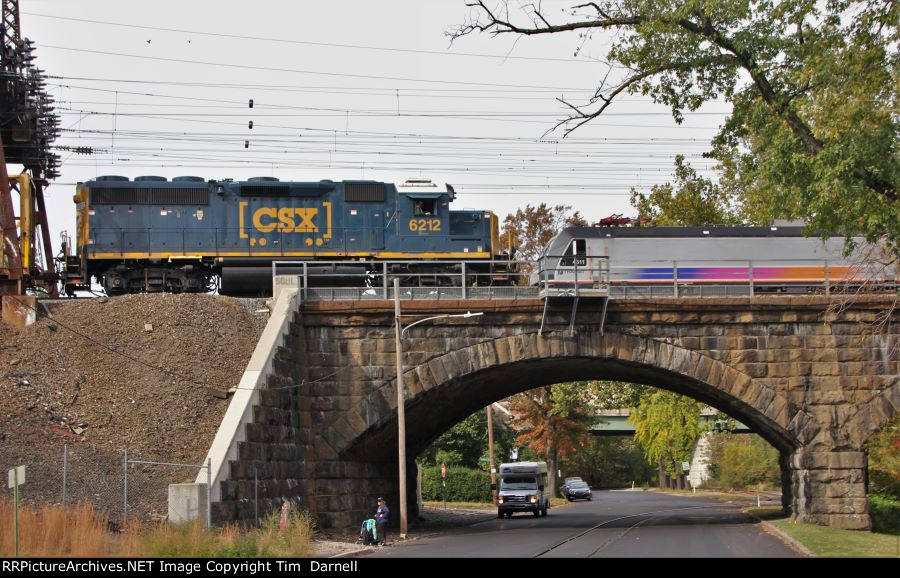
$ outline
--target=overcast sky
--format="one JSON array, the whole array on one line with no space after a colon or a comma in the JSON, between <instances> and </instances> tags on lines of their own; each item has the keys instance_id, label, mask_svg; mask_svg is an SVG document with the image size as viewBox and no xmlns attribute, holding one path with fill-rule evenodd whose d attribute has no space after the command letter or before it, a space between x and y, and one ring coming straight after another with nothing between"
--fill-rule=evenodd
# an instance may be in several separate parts
<instances>
[{"instance_id":1,"label":"overcast sky","mask_svg":"<svg viewBox=\"0 0 900 578\"><path fill-rule=\"evenodd\" d=\"M682 152L700 170L709 164L700 157L727 111L725 103L709 106L677 127L667 109L638 96L626 96L599 119L563 139L559 131L548 133L565 112L557 97L583 103L608 71L603 59L610 39L600 34L588 39L572 34L525 38L472 34L451 44L446 32L465 21L469 10L462 0L334 0L327 2L157 0L153 2L28 0L21 3L22 35L36 42L37 65L49 75L48 91L56 99L63 132L56 145L94 147L92 156L61 151L61 176L47 191L55 248L59 229L74 229L72 197L75 183L101 175L196 175L211 179L275 176L283 180L366 179L401 182L411 177L452 184L459 194L455 208L491 209L502 217L522 206L544 202L570 204L592 221L613 213L632 213L627 198L631 187L643 189L671 178L674 155ZM561 10L578 2L543 1L544 13L562 18Z\"/></svg>"}]
</instances>

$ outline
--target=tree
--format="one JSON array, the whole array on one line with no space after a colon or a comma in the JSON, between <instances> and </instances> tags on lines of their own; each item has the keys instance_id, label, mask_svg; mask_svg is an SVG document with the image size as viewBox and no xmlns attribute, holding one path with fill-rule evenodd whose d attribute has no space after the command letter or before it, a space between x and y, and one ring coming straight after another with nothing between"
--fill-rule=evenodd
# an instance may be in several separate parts
<instances>
[{"instance_id":1,"label":"tree","mask_svg":"<svg viewBox=\"0 0 900 578\"><path fill-rule=\"evenodd\" d=\"M584 105L560 99L570 114L556 126L567 134L604 113L622 93L640 93L670 107L676 122L709 101L724 99L732 104L732 113L715 138L709 155L719 161L730 190L741 192L743 201L764 217L802 219L824 236L863 234L872 244L885 238L893 259L900 250L900 200L895 186L900 168L897 151L898 124L897 44L900 6L891 0L780 0L602 0L573 6L558 23L533 2L511 10L507 2L469 1L470 19L450 33L452 40L474 32L528 36L577 32L585 43L593 32L610 31L609 70L591 98Z\"/></svg>"},{"instance_id":2,"label":"tree","mask_svg":"<svg viewBox=\"0 0 900 578\"><path fill-rule=\"evenodd\" d=\"M742 221L739 207L734 203L734 199L718 185L710 180L702 177L687 163L682 155L678 155L675 160L676 166L675 174L676 182L674 186L669 183L653 186L648 196L632 188L631 192L631 203L637 210L640 217L648 217L653 224L659 226L688 226L738 224Z\"/></svg>"},{"instance_id":3,"label":"tree","mask_svg":"<svg viewBox=\"0 0 900 578\"><path fill-rule=\"evenodd\" d=\"M444 433L416 458L421 464L426 465L445 463L483 469L487 468L487 463L480 460L488 456L488 440L486 411L481 409L455 425ZM507 456L513 446L515 434L502 420L493 419L494 430L495 456Z\"/></svg>"},{"instance_id":4,"label":"tree","mask_svg":"<svg viewBox=\"0 0 900 578\"><path fill-rule=\"evenodd\" d=\"M889 496L895 500L900 500L900 415L898 415L878 433L870 437L866 444L866 451L868 455L868 470L871 490Z\"/></svg>"},{"instance_id":5,"label":"tree","mask_svg":"<svg viewBox=\"0 0 900 578\"><path fill-rule=\"evenodd\" d=\"M780 482L780 470L777 450L762 438L754 434L738 434L722 433L716 434L713 444L712 467L714 480L721 485L733 489L751 488L763 484L777 487Z\"/></svg>"},{"instance_id":6,"label":"tree","mask_svg":"<svg viewBox=\"0 0 900 578\"><path fill-rule=\"evenodd\" d=\"M579 382L574 382L541 387L513 396L510 400L515 418L513 424L519 428L521 432L516 441L528 447L546 461L550 472L548 490L552 496L556 494L556 472L560 457L574 454L584 446L590 436L588 429L593 420L590 404L589 389Z\"/></svg>"},{"instance_id":7,"label":"tree","mask_svg":"<svg viewBox=\"0 0 900 578\"><path fill-rule=\"evenodd\" d=\"M649 466L640 446L629 436L590 436L585 445L576 452L560 459L560 468L563 472L563 477L579 475L593 487L609 488L628 487L633 483L640 485L648 484L654 476L654 468Z\"/></svg>"},{"instance_id":8,"label":"tree","mask_svg":"<svg viewBox=\"0 0 900 578\"><path fill-rule=\"evenodd\" d=\"M591 393L594 399L593 404L597 410L607 410L629 408L638 404L645 393L649 388L643 385L625 382L607 381L590 381Z\"/></svg>"},{"instance_id":9,"label":"tree","mask_svg":"<svg viewBox=\"0 0 900 578\"><path fill-rule=\"evenodd\" d=\"M702 404L689 398L663 390L648 390L641 398L637 406L630 409L629 421L635 425L635 438L643 449L645 455L651 464L660 463L669 476L682 475L681 463L690 460L694 444L704 430L701 420Z\"/></svg>"},{"instance_id":10,"label":"tree","mask_svg":"<svg viewBox=\"0 0 900 578\"><path fill-rule=\"evenodd\" d=\"M537 206L526 205L525 209L519 209L513 214L508 214L504 220L500 243L501 247L514 247L517 260L525 262L532 262L537 260L541 252L553 236L562 228L568 226L587 226L587 222L576 210L573 214L571 206L557 205L550 207L545 202Z\"/></svg>"}]
</instances>

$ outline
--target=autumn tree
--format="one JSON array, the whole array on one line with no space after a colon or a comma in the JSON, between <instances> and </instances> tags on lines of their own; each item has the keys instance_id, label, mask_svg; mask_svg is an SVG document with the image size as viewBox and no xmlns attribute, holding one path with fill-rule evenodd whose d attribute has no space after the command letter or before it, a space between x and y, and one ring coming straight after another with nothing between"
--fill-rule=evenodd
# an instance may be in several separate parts
<instances>
[{"instance_id":1,"label":"autumn tree","mask_svg":"<svg viewBox=\"0 0 900 578\"><path fill-rule=\"evenodd\" d=\"M560 457L574 454L585 445L590 434L588 429L593 420L590 402L589 390L581 383L574 382L536 388L510 398L512 410L515 416L513 424L521 432L517 439L518 444L527 446L546 461L550 472L548 493L556 495L556 474Z\"/></svg>"},{"instance_id":2,"label":"autumn tree","mask_svg":"<svg viewBox=\"0 0 900 578\"><path fill-rule=\"evenodd\" d=\"M587 223L578 211L573 212L571 206L563 205L548 206L545 202L537 206L526 205L525 209L521 208L505 217L500 242L501 247L514 247L516 259L525 262L532 262L538 259L541 252L553 236L563 228L569 226L587 226Z\"/></svg>"},{"instance_id":3,"label":"autumn tree","mask_svg":"<svg viewBox=\"0 0 900 578\"><path fill-rule=\"evenodd\" d=\"M635 425L635 436L649 462L660 466L660 482L662 486L662 472L674 477L683 475L681 462L690 461L694 444L705 429L701 421L701 412L703 404L681 395L668 391L651 389L645 392L636 406L630 409L629 421Z\"/></svg>"},{"instance_id":4,"label":"autumn tree","mask_svg":"<svg viewBox=\"0 0 900 578\"><path fill-rule=\"evenodd\" d=\"M449 33L453 40L475 32L526 36L574 33L579 43L589 42L595 32L609 46L606 57L608 68L592 96L582 103L560 99L569 114L555 127L567 134L604 113L621 94L642 94L670 108L676 123L708 102L725 99L733 110L714 139L708 155L719 161L728 188L739 192L762 218L802 219L823 235L863 236L872 243L885 239L894 258L900 249L900 205L896 185L900 164L897 152L898 123L897 45L900 4L890 0L826 0L820 3L801 0L604 0L581 3L561 12L544 13L541 3L471 0L468 20Z\"/></svg>"}]
</instances>

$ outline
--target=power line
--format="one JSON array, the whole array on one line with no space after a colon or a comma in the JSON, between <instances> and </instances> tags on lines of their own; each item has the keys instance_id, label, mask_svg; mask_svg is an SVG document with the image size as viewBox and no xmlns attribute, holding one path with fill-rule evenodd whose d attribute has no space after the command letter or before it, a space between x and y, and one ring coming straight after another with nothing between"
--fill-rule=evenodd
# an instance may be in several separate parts
<instances>
[{"instance_id":1,"label":"power line","mask_svg":"<svg viewBox=\"0 0 900 578\"><path fill-rule=\"evenodd\" d=\"M115 52L84 49L44 44L39 47L66 51L136 59L199 65L205 66L286 73L303 74L342 78L356 78L418 83L459 85L489 87L539 89L567 90L582 92L593 92L594 89L586 88L570 88L527 85L519 85L443 80L382 76L332 72L313 71L298 69L258 66L195 60L160 57Z\"/></svg>"},{"instance_id":2,"label":"power line","mask_svg":"<svg viewBox=\"0 0 900 578\"><path fill-rule=\"evenodd\" d=\"M142 118L225 125L246 127L246 122L234 123L187 117L222 116L216 115L186 114L178 119L168 113L146 114L115 112L104 112L62 107L57 107L61 114L84 114L92 116ZM604 127L653 128L684 131L691 130L715 130L715 127L692 127L661 125L635 124L622 124L595 122L593 126ZM489 121L516 124L539 124L543 126L549 126L547 121L462 116L444 117L456 120L471 120L481 122ZM329 114L307 114L285 115L306 118L345 118L349 117L396 118L396 114L352 114L348 112L343 114L339 113ZM255 124L260 128L279 128L299 131L304 129L300 127L279 125ZM329 129L336 132L348 132L340 129ZM430 115L434 118L442 118L437 115ZM237 115L246 118L250 115Z\"/></svg>"},{"instance_id":3,"label":"power line","mask_svg":"<svg viewBox=\"0 0 900 578\"><path fill-rule=\"evenodd\" d=\"M407 49L375 46L317 42L265 37L210 32L194 30L148 26L51 15L26 12L21 12L26 15L45 18L128 28L168 32L233 39L260 41L278 43L374 51L415 54L424 54L440 56L482 58L486 58L498 60L513 60L573 63L578 64L596 64L596 61L588 60L517 56L484 54L460 52L446 52L418 49Z\"/></svg>"},{"instance_id":4,"label":"power line","mask_svg":"<svg viewBox=\"0 0 900 578\"><path fill-rule=\"evenodd\" d=\"M375 92L389 96L395 96L396 88L381 88L370 86L359 87L351 86L280 85L262 84L249 82L238 83L158 80L142 79L130 79L47 75L46 79L63 80L72 80L126 84L147 84L169 86L209 88L233 88L255 90L294 92L321 91L331 92L354 91L365 91L360 94L367 95ZM417 87L413 88L401 89L403 95L417 96L421 93L440 93L442 97L447 93L463 93L484 92L480 88L437 88ZM520 88L511 88L507 91L501 87L497 88L491 87L490 94L511 93L515 95L526 93L542 94L547 93L557 93L560 89L555 87L526 89ZM639 99L623 99L632 102L646 102ZM505 96L499 98L514 98Z\"/></svg>"}]
</instances>

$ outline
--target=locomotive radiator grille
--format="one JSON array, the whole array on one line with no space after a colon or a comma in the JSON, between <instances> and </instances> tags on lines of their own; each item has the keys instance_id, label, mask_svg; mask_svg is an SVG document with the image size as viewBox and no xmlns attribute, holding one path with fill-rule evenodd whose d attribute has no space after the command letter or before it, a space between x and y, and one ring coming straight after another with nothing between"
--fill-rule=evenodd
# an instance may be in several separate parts
<instances>
[{"instance_id":1,"label":"locomotive radiator grille","mask_svg":"<svg viewBox=\"0 0 900 578\"><path fill-rule=\"evenodd\" d=\"M126 205L209 205L209 191L205 188L171 188L167 189L137 188L113 187L109 188L91 188L90 201L91 205L109 204Z\"/></svg>"},{"instance_id":2,"label":"locomotive radiator grille","mask_svg":"<svg viewBox=\"0 0 900 578\"><path fill-rule=\"evenodd\" d=\"M384 183L346 183L344 189L344 200L347 202L384 202L385 198Z\"/></svg>"}]
</instances>

